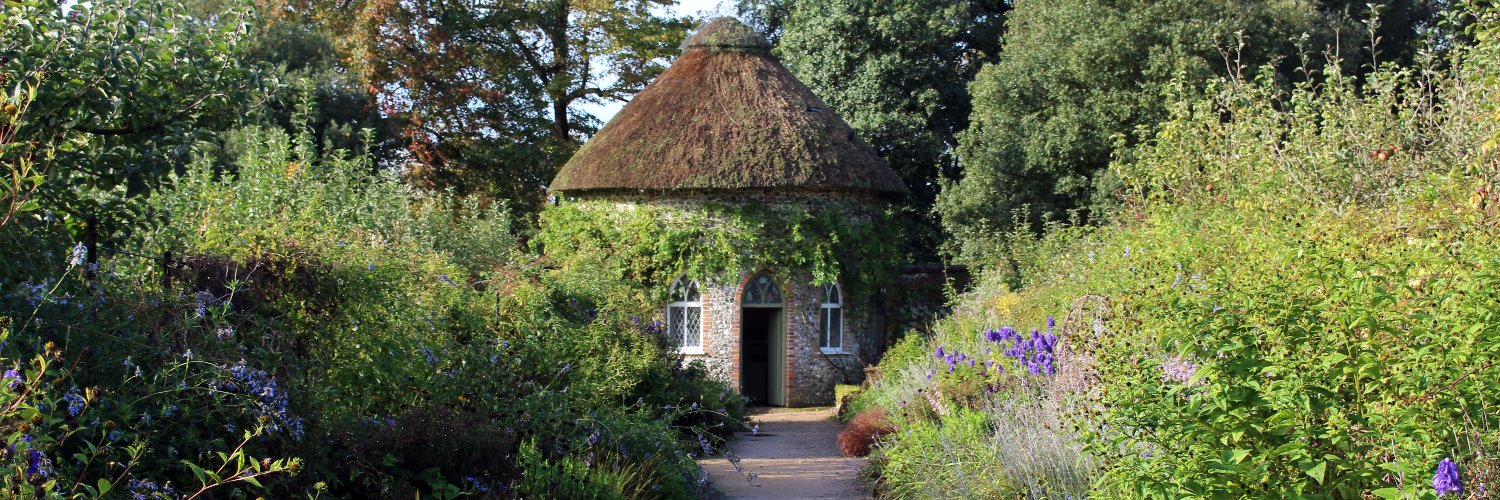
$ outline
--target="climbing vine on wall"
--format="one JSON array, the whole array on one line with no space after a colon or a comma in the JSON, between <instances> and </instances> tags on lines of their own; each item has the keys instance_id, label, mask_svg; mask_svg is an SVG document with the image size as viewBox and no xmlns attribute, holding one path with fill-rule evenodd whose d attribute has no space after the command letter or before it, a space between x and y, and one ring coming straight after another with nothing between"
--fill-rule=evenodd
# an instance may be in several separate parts
<instances>
[{"instance_id":1,"label":"climbing vine on wall","mask_svg":"<svg viewBox=\"0 0 1500 500\"><path fill-rule=\"evenodd\" d=\"M679 275L729 282L741 273L764 269L810 273L814 284L840 283L849 296L865 295L893 278L900 267L896 227L889 212L876 210L858 218L837 207L782 211L747 204L709 203L690 208L638 205L625 207L608 200L573 201L547 207L542 214L542 229L533 242L537 251L562 268L589 267L639 285L654 302L665 298L667 285Z\"/></svg>"}]
</instances>

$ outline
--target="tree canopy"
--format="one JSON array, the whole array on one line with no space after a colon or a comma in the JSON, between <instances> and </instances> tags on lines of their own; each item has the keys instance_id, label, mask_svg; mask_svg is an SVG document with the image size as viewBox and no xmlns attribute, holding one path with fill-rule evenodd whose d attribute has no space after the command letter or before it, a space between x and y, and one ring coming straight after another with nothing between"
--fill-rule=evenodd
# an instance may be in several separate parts
<instances>
[{"instance_id":1,"label":"tree canopy","mask_svg":"<svg viewBox=\"0 0 1500 500\"><path fill-rule=\"evenodd\" d=\"M615 2L579 2L560 0L477 2L445 0L382 1L366 0L331 5L313 3L299 8L322 18L347 33L348 66L363 74L388 115L396 119L407 143L411 179L429 188L479 194L511 202L524 222L541 204L546 183L584 138L598 127L597 120L579 108L581 104L626 100L662 71L691 25L689 19L658 14L659 9L674 3L668 0L635 0Z\"/></svg>"},{"instance_id":2,"label":"tree canopy","mask_svg":"<svg viewBox=\"0 0 1500 500\"><path fill-rule=\"evenodd\" d=\"M1345 19L1324 13L1311 4L1236 0L1105 1L1101 0L1019 1L1007 17L1007 33L998 61L980 71L970 86L974 99L970 128L960 135L958 155L961 159L962 179L944 188L937 202L952 254L971 259L985 251L1000 234L1018 226L1034 228L1045 219L1089 220L1104 214L1101 209L1111 203L1110 178L1105 170L1120 141L1128 141L1134 128L1159 121L1174 85L1197 86L1216 76L1247 73L1263 67L1288 79L1315 69L1317 57L1338 39Z\"/></svg>"},{"instance_id":3,"label":"tree canopy","mask_svg":"<svg viewBox=\"0 0 1500 500\"><path fill-rule=\"evenodd\" d=\"M909 252L917 259L932 260L938 237L937 224L931 212L940 181L957 177L956 135L968 125L970 110L968 84L984 63L994 61L998 51L1003 17L1009 6L1000 0L952 2L927 0L876 1L809 0L796 3L784 20L774 21L781 32L776 50L789 69L841 115L900 174L911 193L905 204ZM772 12L785 6L761 5Z\"/></svg>"},{"instance_id":4,"label":"tree canopy","mask_svg":"<svg viewBox=\"0 0 1500 500\"><path fill-rule=\"evenodd\" d=\"M6 32L0 35L0 64L10 93L31 85L38 91L9 151L34 142L48 148L24 153L44 160L50 187L38 195L63 212L129 214L127 200L150 189L201 145L220 146L222 159L236 158L234 131L254 123L290 127L298 89L277 82L307 80L319 105L312 123L316 147L359 149L362 129L373 129L376 164L399 169L419 187L475 195L514 206L521 230L529 226L553 173L599 125L580 105L626 100L650 82L675 55L693 20L668 14L672 0L624 1L270 0L253 4L236 0L130 0L62 8L50 1L7 2ZM926 260L944 240L953 255L966 255L962 247L984 247L997 233L1051 219L1095 220L1112 198L1105 169L1118 145L1163 116L1163 94L1227 74L1266 67L1287 82L1307 77L1326 53L1341 58L1346 71L1362 71L1373 62L1413 63L1447 5L1439 0L1269 2L1262 0L1124 1L740 0L738 11L776 43L776 52L794 73L840 113L901 174L912 195L903 203L909 256ZM1357 20L1379 18L1371 29Z\"/></svg>"}]
</instances>

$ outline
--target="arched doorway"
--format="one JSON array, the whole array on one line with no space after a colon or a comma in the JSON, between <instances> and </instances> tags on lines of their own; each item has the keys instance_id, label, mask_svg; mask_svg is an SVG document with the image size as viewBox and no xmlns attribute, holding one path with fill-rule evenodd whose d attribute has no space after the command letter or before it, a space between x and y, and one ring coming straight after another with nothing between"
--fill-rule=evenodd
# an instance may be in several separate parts
<instances>
[{"instance_id":1,"label":"arched doorway","mask_svg":"<svg viewBox=\"0 0 1500 500\"><path fill-rule=\"evenodd\" d=\"M752 404L765 404L781 406L786 405L786 370L787 352L785 328L784 298L779 284L768 275L761 273L754 276L746 283L741 295L740 354L740 372L741 393L750 399Z\"/></svg>"}]
</instances>

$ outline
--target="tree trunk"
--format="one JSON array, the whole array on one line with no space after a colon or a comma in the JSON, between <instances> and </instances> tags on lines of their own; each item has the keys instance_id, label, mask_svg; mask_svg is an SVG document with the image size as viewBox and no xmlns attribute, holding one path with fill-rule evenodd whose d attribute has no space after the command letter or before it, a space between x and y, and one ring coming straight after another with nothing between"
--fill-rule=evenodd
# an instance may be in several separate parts
<instances>
[{"instance_id":1,"label":"tree trunk","mask_svg":"<svg viewBox=\"0 0 1500 500\"><path fill-rule=\"evenodd\" d=\"M552 44L554 73L548 89L552 96L553 115L555 131L559 140L563 142L571 142L571 126L568 115L568 107L571 102L569 91L573 84L569 70L569 58L570 50L568 36L569 18L571 6L569 1L563 0L553 20L555 24L549 32Z\"/></svg>"},{"instance_id":2,"label":"tree trunk","mask_svg":"<svg viewBox=\"0 0 1500 500\"><path fill-rule=\"evenodd\" d=\"M568 115L568 102L564 101L563 98L555 97L552 104L553 110L554 127L558 139L562 141L571 141L571 127Z\"/></svg>"}]
</instances>

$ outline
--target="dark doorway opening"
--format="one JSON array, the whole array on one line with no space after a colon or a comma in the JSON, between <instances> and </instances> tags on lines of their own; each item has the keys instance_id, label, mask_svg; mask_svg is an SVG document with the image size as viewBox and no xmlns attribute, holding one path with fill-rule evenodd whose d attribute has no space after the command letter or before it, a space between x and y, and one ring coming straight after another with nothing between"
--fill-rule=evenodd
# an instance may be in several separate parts
<instances>
[{"instance_id":1,"label":"dark doorway opening","mask_svg":"<svg viewBox=\"0 0 1500 500\"><path fill-rule=\"evenodd\" d=\"M746 308L742 310L741 335L741 374L742 394L750 399L752 405L765 405L771 403L771 381L773 333L780 310L771 308Z\"/></svg>"}]
</instances>

